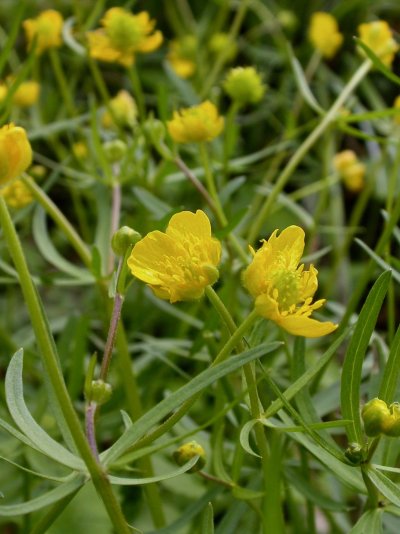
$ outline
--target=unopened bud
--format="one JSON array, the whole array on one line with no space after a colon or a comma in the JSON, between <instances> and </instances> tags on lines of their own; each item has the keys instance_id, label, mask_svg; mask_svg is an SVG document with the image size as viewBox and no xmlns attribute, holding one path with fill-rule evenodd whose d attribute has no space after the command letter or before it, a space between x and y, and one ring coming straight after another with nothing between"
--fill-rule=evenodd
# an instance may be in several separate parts
<instances>
[{"instance_id":1,"label":"unopened bud","mask_svg":"<svg viewBox=\"0 0 400 534\"><path fill-rule=\"evenodd\" d=\"M122 160L126 153L127 149L126 143L119 139L115 139L104 143L103 148L104 152L107 158L110 163L114 163L118 162Z\"/></svg>"},{"instance_id":2,"label":"unopened bud","mask_svg":"<svg viewBox=\"0 0 400 534\"><path fill-rule=\"evenodd\" d=\"M136 244L142 237L140 233L127 226L123 226L115 232L112 237L111 244L113 252L118 256L124 256L128 248L132 245Z\"/></svg>"},{"instance_id":3,"label":"unopened bud","mask_svg":"<svg viewBox=\"0 0 400 534\"><path fill-rule=\"evenodd\" d=\"M400 404L397 402L393 402L389 407L390 415L384 420L383 424L383 428L382 432L386 435L392 437L400 437Z\"/></svg>"},{"instance_id":4,"label":"unopened bud","mask_svg":"<svg viewBox=\"0 0 400 534\"><path fill-rule=\"evenodd\" d=\"M180 447L173 453L173 457L177 464L181 466L185 464L191 460L194 456L199 456L199 459L193 467L186 472L191 473L201 470L204 466L206 462L205 456L205 452L202 446L195 441L192 441L185 444Z\"/></svg>"},{"instance_id":5,"label":"unopened bud","mask_svg":"<svg viewBox=\"0 0 400 534\"><path fill-rule=\"evenodd\" d=\"M356 443L350 443L344 454L348 461L349 460L352 464L356 465L360 465L365 459L365 450L360 444Z\"/></svg>"},{"instance_id":6,"label":"unopened bud","mask_svg":"<svg viewBox=\"0 0 400 534\"><path fill-rule=\"evenodd\" d=\"M364 424L365 434L370 437L375 437L382 433L384 428L385 423L390 416L390 412L386 402L378 398L375 398L370 401L364 405L361 413Z\"/></svg>"},{"instance_id":7,"label":"unopened bud","mask_svg":"<svg viewBox=\"0 0 400 534\"><path fill-rule=\"evenodd\" d=\"M99 405L105 404L110 398L112 394L112 386L108 383L104 382L104 381L100 379L98 380L94 380L91 382L90 395L90 400L97 403Z\"/></svg>"}]
</instances>

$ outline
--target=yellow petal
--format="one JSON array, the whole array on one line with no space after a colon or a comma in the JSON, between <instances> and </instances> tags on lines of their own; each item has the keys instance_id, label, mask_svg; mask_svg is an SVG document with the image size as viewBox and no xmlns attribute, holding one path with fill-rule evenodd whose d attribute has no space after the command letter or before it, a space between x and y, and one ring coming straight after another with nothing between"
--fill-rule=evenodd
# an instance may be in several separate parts
<instances>
[{"instance_id":1,"label":"yellow petal","mask_svg":"<svg viewBox=\"0 0 400 534\"><path fill-rule=\"evenodd\" d=\"M293 335L302 336L311 338L323 336L331 333L339 326L331 322L322 322L303 316L289 315L284 317L282 315L277 323L283 328Z\"/></svg>"},{"instance_id":2,"label":"yellow petal","mask_svg":"<svg viewBox=\"0 0 400 534\"><path fill-rule=\"evenodd\" d=\"M163 35L160 31L156 31L155 33L149 36L144 40L140 43L139 43L137 47L137 51L144 53L149 53L157 49L162 44L163 40Z\"/></svg>"}]
</instances>

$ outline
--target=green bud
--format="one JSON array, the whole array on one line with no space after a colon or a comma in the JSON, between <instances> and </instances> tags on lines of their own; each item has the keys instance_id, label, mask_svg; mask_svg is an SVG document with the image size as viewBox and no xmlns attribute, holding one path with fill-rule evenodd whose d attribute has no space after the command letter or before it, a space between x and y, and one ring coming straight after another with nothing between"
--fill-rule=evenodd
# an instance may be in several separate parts
<instances>
[{"instance_id":1,"label":"green bud","mask_svg":"<svg viewBox=\"0 0 400 534\"><path fill-rule=\"evenodd\" d=\"M365 454L365 450L360 444L356 443L350 443L344 454L347 459L348 460L354 465L359 465L364 461L366 457Z\"/></svg>"},{"instance_id":2,"label":"green bud","mask_svg":"<svg viewBox=\"0 0 400 534\"><path fill-rule=\"evenodd\" d=\"M172 158L172 155L170 150L164 142L166 134L166 128L164 124L159 120L152 117L144 122L143 129L144 133L150 140L152 144L160 154L164 158L168 160Z\"/></svg>"},{"instance_id":3,"label":"green bud","mask_svg":"<svg viewBox=\"0 0 400 534\"><path fill-rule=\"evenodd\" d=\"M113 252L118 256L124 256L128 248L132 245L136 244L142 237L140 233L127 226L123 226L115 232L112 237L111 244Z\"/></svg>"},{"instance_id":4,"label":"green bud","mask_svg":"<svg viewBox=\"0 0 400 534\"><path fill-rule=\"evenodd\" d=\"M390 418L390 412L386 402L378 398L374 398L363 406L361 414L364 423L364 427L366 435L370 437L374 437L377 436L383 432L384 427L388 422L388 418Z\"/></svg>"},{"instance_id":5,"label":"green bud","mask_svg":"<svg viewBox=\"0 0 400 534\"><path fill-rule=\"evenodd\" d=\"M114 139L103 144L103 148L107 159L110 163L116 163L122 160L126 154L127 148L126 143L119 139Z\"/></svg>"},{"instance_id":6,"label":"green bud","mask_svg":"<svg viewBox=\"0 0 400 534\"><path fill-rule=\"evenodd\" d=\"M299 22L294 12L289 10L282 10L277 14L277 18L283 29L284 29L290 32L293 31L297 28Z\"/></svg>"},{"instance_id":7,"label":"green bud","mask_svg":"<svg viewBox=\"0 0 400 534\"><path fill-rule=\"evenodd\" d=\"M99 405L105 404L110 398L112 394L112 388L110 384L103 381L104 380L98 379L100 380L93 380L91 383L90 393L89 396L91 401L95 402Z\"/></svg>"},{"instance_id":8,"label":"green bud","mask_svg":"<svg viewBox=\"0 0 400 534\"><path fill-rule=\"evenodd\" d=\"M394 402L389 406L390 416L385 419L383 424L383 428L382 432L386 435L392 437L400 437L400 405L398 402Z\"/></svg>"},{"instance_id":9,"label":"green bud","mask_svg":"<svg viewBox=\"0 0 400 534\"><path fill-rule=\"evenodd\" d=\"M192 473L201 470L204 466L206 462L205 456L205 452L202 446L195 441L192 441L185 444L180 447L173 453L173 457L176 462L180 467L196 456L199 456L199 460L197 462L192 468L187 471L187 473Z\"/></svg>"},{"instance_id":10,"label":"green bud","mask_svg":"<svg viewBox=\"0 0 400 534\"><path fill-rule=\"evenodd\" d=\"M244 105L250 103L257 103L263 98L266 88L262 81L260 76L254 67L237 67L230 70L223 85L224 90L230 97L234 101L240 105Z\"/></svg>"}]
</instances>

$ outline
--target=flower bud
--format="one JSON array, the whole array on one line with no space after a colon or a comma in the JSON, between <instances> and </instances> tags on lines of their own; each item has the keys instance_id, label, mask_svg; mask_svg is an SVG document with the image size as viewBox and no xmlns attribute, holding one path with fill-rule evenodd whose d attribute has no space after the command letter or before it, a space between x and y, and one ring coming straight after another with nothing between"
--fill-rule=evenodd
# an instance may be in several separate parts
<instances>
[{"instance_id":1,"label":"flower bud","mask_svg":"<svg viewBox=\"0 0 400 534\"><path fill-rule=\"evenodd\" d=\"M364 424L364 429L367 436L372 437L377 436L382 433L384 428L388 423L388 418L390 418L390 411L385 401L378 398L374 398L363 406L361 414Z\"/></svg>"},{"instance_id":2,"label":"flower bud","mask_svg":"<svg viewBox=\"0 0 400 534\"><path fill-rule=\"evenodd\" d=\"M382 432L386 435L392 437L400 437L400 405L398 402L394 402L389 406L389 410L390 414L383 422L383 428Z\"/></svg>"},{"instance_id":3,"label":"flower bud","mask_svg":"<svg viewBox=\"0 0 400 534\"><path fill-rule=\"evenodd\" d=\"M223 85L225 91L231 98L234 101L241 105L258 102L262 99L265 92L265 85L262 84L261 78L254 67L238 67L231 69Z\"/></svg>"},{"instance_id":4,"label":"flower bud","mask_svg":"<svg viewBox=\"0 0 400 534\"><path fill-rule=\"evenodd\" d=\"M123 226L115 232L112 237L111 244L113 252L118 256L123 256L126 252L128 248L132 245L136 244L142 237L140 233L127 226Z\"/></svg>"},{"instance_id":5,"label":"flower bud","mask_svg":"<svg viewBox=\"0 0 400 534\"><path fill-rule=\"evenodd\" d=\"M32 160L32 149L24 129L16 126L11 123L0 128L0 186L20 176L29 166Z\"/></svg>"},{"instance_id":6,"label":"flower bud","mask_svg":"<svg viewBox=\"0 0 400 534\"><path fill-rule=\"evenodd\" d=\"M206 462L205 456L205 452L202 446L195 441L192 441L185 444L180 447L173 453L173 457L176 462L180 466L182 466L196 456L199 456L199 460L197 462L192 468L187 471L189 473L197 472L203 468Z\"/></svg>"},{"instance_id":7,"label":"flower bud","mask_svg":"<svg viewBox=\"0 0 400 534\"><path fill-rule=\"evenodd\" d=\"M348 461L349 460L352 464L356 465L360 465L365 459L365 451L363 447L359 444L357 443L350 443L344 454Z\"/></svg>"},{"instance_id":8,"label":"flower bud","mask_svg":"<svg viewBox=\"0 0 400 534\"><path fill-rule=\"evenodd\" d=\"M127 151L127 147L126 143L119 139L115 139L104 143L103 147L105 154L107 158L110 163L117 163L123 159Z\"/></svg>"},{"instance_id":9,"label":"flower bud","mask_svg":"<svg viewBox=\"0 0 400 534\"><path fill-rule=\"evenodd\" d=\"M116 129L126 127L132 127L136 124L137 112L137 107L135 101L128 91L124 90L120 90L116 96L109 101L109 108L104 113L101 120L103 127L109 129Z\"/></svg>"},{"instance_id":10,"label":"flower bud","mask_svg":"<svg viewBox=\"0 0 400 534\"><path fill-rule=\"evenodd\" d=\"M89 396L90 400L100 405L105 404L110 398L112 394L112 386L108 383L104 382L104 381L100 379L98 380L92 380L91 385Z\"/></svg>"}]
</instances>

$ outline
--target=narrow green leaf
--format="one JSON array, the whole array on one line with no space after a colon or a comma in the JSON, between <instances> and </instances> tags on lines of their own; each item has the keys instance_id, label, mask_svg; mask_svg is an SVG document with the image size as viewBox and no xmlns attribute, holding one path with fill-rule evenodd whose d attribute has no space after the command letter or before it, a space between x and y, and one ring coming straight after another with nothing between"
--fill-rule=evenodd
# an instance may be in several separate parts
<instances>
[{"instance_id":1,"label":"narrow green leaf","mask_svg":"<svg viewBox=\"0 0 400 534\"><path fill-rule=\"evenodd\" d=\"M138 186L133 187L133 191L135 195L139 201L152 215L157 221L168 215L173 211L173 208L158 198L153 194L147 190Z\"/></svg>"},{"instance_id":2,"label":"narrow green leaf","mask_svg":"<svg viewBox=\"0 0 400 534\"><path fill-rule=\"evenodd\" d=\"M263 356L282 345L278 342L266 343L237 355L213 367L208 368L182 387L170 395L136 421L123 434L108 450L101 454L101 458L104 464L108 465L123 454L133 443L153 427L158 421L191 397L203 390L220 378L240 368L247 363Z\"/></svg>"},{"instance_id":3,"label":"narrow green leaf","mask_svg":"<svg viewBox=\"0 0 400 534\"><path fill-rule=\"evenodd\" d=\"M287 388L283 394L283 397L288 401L292 398L316 376L336 353L339 347L347 337L351 329L347 329L337 338L314 366L306 370L306 372L299 377L296 381ZM264 417L268 419L280 410L283 406L282 400L278 398L274 401L271 404L265 412Z\"/></svg>"},{"instance_id":4,"label":"narrow green leaf","mask_svg":"<svg viewBox=\"0 0 400 534\"><path fill-rule=\"evenodd\" d=\"M351 508L344 502L336 501L322 493L321 488L312 486L313 481L304 477L299 471L300 470L288 466L285 470L285 478L307 499L323 510L327 510L337 512L341 512L349 510Z\"/></svg>"},{"instance_id":5,"label":"narrow green leaf","mask_svg":"<svg viewBox=\"0 0 400 534\"><path fill-rule=\"evenodd\" d=\"M322 115L326 112L322 108L318 103L310 88L303 70L300 63L295 56L291 46L287 46L290 60L295 77L298 88L304 99L312 109L318 113L318 114Z\"/></svg>"},{"instance_id":6,"label":"narrow green leaf","mask_svg":"<svg viewBox=\"0 0 400 534\"><path fill-rule=\"evenodd\" d=\"M41 509L59 501L85 484L85 477L81 475L73 475L69 481L64 483L45 494L23 503L8 505L0 505L0 517L7 517L27 514Z\"/></svg>"},{"instance_id":7,"label":"narrow green leaf","mask_svg":"<svg viewBox=\"0 0 400 534\"><path fill-rule=\"evenodd\" d=\"M396 484L385 475L372 467L373 466L369 466L366 473L369 478L382 495L387 498L390 502L399 507L400 507L400 487Z\"/></svg>"},{"instance_id":8,"label":"narrow green leaf","mask_svg":"<svg viewBox=\"0 0 400 534\"><path fill-rule=\"evenodd\" d=\"M33 215L32 228L34 238L40 252L47 261L62 272L71 276L84 283L94 283L94 278L88 271L73 264L65 259L55 248L48 232L46 221L46 214L42 207L38 205Z\"/></svg>"},{"instance_id":9,"label":"narrow green leaf","mask_svg":"<svg viewBox=\"0 0 400 534\"><path fill-rule=\"evenodd\" d=\"M344 419L349 419L354 422L347 427L347 432L349 441L362 443L363 439L363 434L360 413L360 387L363 361L367 350L370 338L374 329L377 318L387 291L391 276L390 270L381 274L373 286L359 315L355 329L347 350L343 366L341 381L341 405L342 415Z\"/></svg>"},{"instance_id":10,"label":"narrow green leaf","mask_svg":"<svg viewBox=\"0 0 400 534\"><path fill-rule=\"evenodd\" d=\"M264 496L266 492L262 491L258 491L247 488L246 488L239 486L234 486L232 489L232 494L236 499L243 500L249 500L258 499Z\"/></svg>"},{"instance_id":11,"label":"narrow green leaf","mask_svg":"<svg viewBox=\"0 0 400 534\"><path fill-rule=\"evenodd\" d=\"M382 517L383 509L376 508L372 510L367 510L360 518L348 534L382 534Z\"/></svg>"},{"instance_id":12,"label":"narrow green leaf","mask_svg":"<svg viewBox=\"0 0 400 534\"><path fill-rule=\"evenodd\" d=\"M327 451L303 433L292 433L294 434L289 434L290 438L301 444L313 454L317 460L323 464L332 472L334 476L341 480L345 484L354 490L362 494L366 494L366 488L359 471L353 467L346 464ZM292 419L281 411L280 416L284 423L288 425L293 425Z\"/></svg>"},{"instance_id":13,"label":"narrow green leaf","mask_svg":"<svg viewBox=\"0 0 400 534\"><path fill-rule=\"evenodd\" d=\"M355 37L354 39L359 47L362 48L365 53L372 62L374 66L384 74L390 80L400 86L400 77L394 74L376 55L361 39Z\"/></svg>"},{"instance_id":14,"label":"narrow green leaf","mask_svg":"<svg viewBox=\"0 0 400 534\"><path fill-rule=\"evenodd\" d=\"M111 475L108 477L112 485L119 485L130 486L151 484L176 477L185 473L191 469L197 462L200 456L194 456L190 461L186 463L181 467L169 473L162 475L155 476L151 477L139 478L119 477Z\"/></svg>"},{"instance_id":15,"label":"narrow green leaf","mask_svg":"<svg viewBox=\"0 0 400 534\"><path fill-rule=\"evenodd\" d=\"M388 359L385 366L383 375L380 386L378 397L389 404L393 402L398 383L400 372L400 326L399 326L391 345Z\"/></svg>"},{"instance_id":16,"label":"narrow green leaf","mask_svg":"<svg viewBox=\"0 0 400 534\"><path fill-rule=\"evenodd\" d=\"M202 517L201 530L201 534L214 534L214 524L213 507L211 502L209 502L206 508L203 513Z\"/></svg>"},{"instance_id":17,"label":"narrow green leaf","mask_svg":"<svg viewBox=\"0 0 400 534\"><path fill-rule=\"evenodd\" d=\"M400 284L400 273L395 270L392 265L388 263L379 256L367 245L361 240L355 237L354 240L364 251L366 251L369 256L381 267L385 270L391 270L392 277Z\"/></svg>"},{"instance_id":18,"label":"narrow green leaf","mask_svg":"<svg viewBox=\"0 0 400 534\"><path fill-rule=\"evenodd\" d=\"M22 374L23 368L23 350L19 349L13 356L8 367L5 379L5 386L7 406L13 419L22 432L27 435L40 451L56 461L68 467L78 470L84 470L85 468L83 461L54 440L41 428L33 418L26 406L24 399Z\"/></svg>"}]
</instances>

